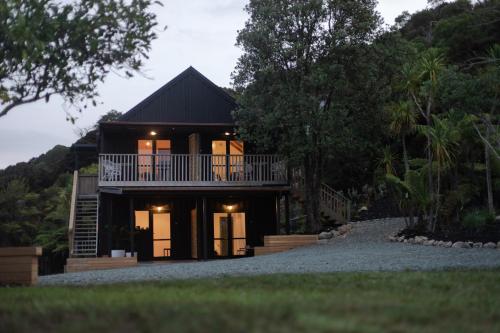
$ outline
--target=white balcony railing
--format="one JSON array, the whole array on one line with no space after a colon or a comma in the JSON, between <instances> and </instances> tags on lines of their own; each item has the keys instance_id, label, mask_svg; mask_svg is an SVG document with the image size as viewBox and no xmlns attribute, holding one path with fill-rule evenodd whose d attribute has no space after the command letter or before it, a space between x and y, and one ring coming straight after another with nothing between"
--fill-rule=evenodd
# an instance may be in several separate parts
<instances>
[{"instance_id":1,"label":"white balcony railing","mask_svg":"<svg viewBox=\"0 0 500 333\"><path fill-rule=\"evenodd\" d=\"M99 186L237 186L282 185L287 183L287 174L284 160L276 155L226 155L192 154L143 155L133 154L99 154Z\"/></svg>"}]
</instances>

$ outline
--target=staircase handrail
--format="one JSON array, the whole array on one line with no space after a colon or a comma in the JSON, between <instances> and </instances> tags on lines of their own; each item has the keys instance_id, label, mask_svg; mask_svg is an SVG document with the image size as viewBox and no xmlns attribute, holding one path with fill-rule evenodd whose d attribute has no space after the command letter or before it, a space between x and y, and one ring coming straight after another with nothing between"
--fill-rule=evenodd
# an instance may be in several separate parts
<instances>
[{"instance_id":1,"label":"staircase handrail","mask_svg":"<svg viewBox=\"0 0 500 333\"><path fill-rule=\"evenodd\" d=\"M341 193L335 190L331 187L325 183L321 183L320 196L321 204L325 205L330 210L337 214L340 214L348 223L350 220L351 201ZM302 174L302 171L299 169L294 169L292 172L292 187L297 187L296 185L298 182L302 188L305 184L305 178Z\"/></svg>"},{"instance_id":2,"label":"staircase handrail","mask_svg":"<svg viewBox=\"0 0 500 333\"><path fill-rule=\"evenodd\" d=\"M68 241L70 256L73 255L74 232L75 219L76 213L76 204L78 193L78 170L75 170L73 174L73 182L71 200L70 210L70 214L68 224Z\"/></svg>"}]
</instances>

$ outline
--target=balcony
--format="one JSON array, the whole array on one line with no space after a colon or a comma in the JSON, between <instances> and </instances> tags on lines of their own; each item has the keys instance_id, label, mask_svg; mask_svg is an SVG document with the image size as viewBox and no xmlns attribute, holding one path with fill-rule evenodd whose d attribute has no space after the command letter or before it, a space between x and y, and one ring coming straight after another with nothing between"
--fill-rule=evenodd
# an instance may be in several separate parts
<instances>
[{"instance_id":1,"label":"balcony","mask_svg":"<svg viewBox=\"0 0 500 333\"><path fill-rule=\"evenodd\" d=\"M252 186L287 185L287 171L284 159L276 155L230 155L188 154L144 155L134 154L99 154L99 186L110 187L141 187L160 186L164 187L215 186Z\"/></svg>"}]
</instances>

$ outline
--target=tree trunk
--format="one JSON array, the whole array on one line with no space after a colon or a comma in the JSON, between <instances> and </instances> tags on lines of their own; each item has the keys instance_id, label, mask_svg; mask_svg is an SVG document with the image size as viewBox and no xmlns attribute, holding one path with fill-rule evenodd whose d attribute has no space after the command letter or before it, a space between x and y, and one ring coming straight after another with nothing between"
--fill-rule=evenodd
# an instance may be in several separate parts
<instances>
[{"instance_id":1,"label":"tree trunk","mask_svg":"<svg viewBox=\"0 0 500 333\"><path fill-rule=\"evenodd\" d=\"M485 149L484 151L485 159L486 173L487 195L488 207L488 211L493 214L495 213L495 209L494 205L493 194L492 180L491 171L491 165L490 150L489 146L485 143L484 144ZM491 134L491 130L489 126L486 126L486 135L485 139L489 141L490 139Z\"/></svg>"},{"instance_id":2,"label":"tree trunk","mask_svg":"<svg viewBox=\"0 0 500 333\"><path fill-rule=\"evenodd\" d=\"M319 233L321 230L320 205L321 172L320 161L312 155L306 157L304 164L304 169L305 173L304 178L305 184L304 188L305 200L306 230L308 233Z\"/></svg>"},{"instance_id":3,"label":"tree trunk","mask_svg":"<svg viewBox=\"0 0 500 333\"><path fill-rule=\"evenodd\" d=\"M402 136L403 155L405 170L405 172L408 172L410 170L408 156L407 152L406 139L405 135Z\"/></svg>"},{"instance_id":4,"label":"tree trunk","mask_svg":"<svg viewBox=\"0 0 500 333\"><path fill-rule=\"evenodd\" d=\"M406 141L406 136L402 135L403 156L403 157L405 169L405 178L406 180L406 176L410 170L408 157ZM410 201L408 209L409 221L409 227L413 229L414 223L414 207L412 202L412 198L410 198Z\"/></svg>"},{"instance_id":5,"label":"tree trunk","mask_svg":"<svg viewBox=\"0 0 500 333\"><path fill-rule=\"evenodd\" d=\"M432 167L432 162L433 158L432 153L432 139L430 134L428 132L427 137L427 159L429 171L428 169L428 188L430 196L430 206L428 210L428 226L432 231L434 222L433 223L434 217L434 189ZM430 129L431 125L432 96L430 96L427 102L426 113L426 124Z\"/></svg>"}]
</instances>

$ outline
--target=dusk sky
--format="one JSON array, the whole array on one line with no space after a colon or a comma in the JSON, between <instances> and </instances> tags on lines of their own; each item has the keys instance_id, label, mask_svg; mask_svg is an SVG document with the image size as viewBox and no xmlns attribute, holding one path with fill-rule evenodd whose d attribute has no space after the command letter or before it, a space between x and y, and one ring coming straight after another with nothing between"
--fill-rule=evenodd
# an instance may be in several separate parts
<instances>
[{"instance_id":1,"label":"dusk sky","mask_svg":"<svg viewBox=\"0 0 500 333\"><path fill-rule=\"evenodd\" d=\"M164 7L154 6L158 16L159 26L168 26L167 30L159 33L159 38L153 42L150 58L146 63L144 72L146 76L137 75L131 79L126 79L113 74L99 87L100 99L101 104L94 108L90 108L83 114L77 114L78 119L74 125L66 120L65 107L61 98L53 97L48 104L41 101L13 109L7 116L0 118L0 169L17 162L26 161L47 151L57 144L69 146L76 140L78 128L86 128L92 126L100 116L113 109L123 112L128 110L185 69L191 65L219 86L230 86L230 75L241 52L235 45L237 31L242 28L248 16L243 10L246 0L163 0ZM380 0L378 9L387 24L392 24L395 17L405 10L412 12L426 7L427 0Z\"/></svg>"}]
</instances>

